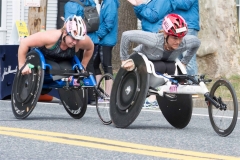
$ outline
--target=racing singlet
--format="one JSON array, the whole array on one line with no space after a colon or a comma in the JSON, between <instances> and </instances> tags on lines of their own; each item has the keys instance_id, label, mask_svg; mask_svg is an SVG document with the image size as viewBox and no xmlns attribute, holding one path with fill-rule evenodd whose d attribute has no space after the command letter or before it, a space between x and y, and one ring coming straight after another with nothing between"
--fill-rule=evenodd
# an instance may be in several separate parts
<instances>
[{"instance_id":1,"label":"racing singlet","mask_svg":"<svg viewBox=\"0 0 240 160\"><path fill-rule=\"evenodd\" d=\"M53 61L59 61L68 60L74 57L75 53L75 49L74 47L72 48L67 48L66 50L62 50L60 47L60 46L62 39L62 33L59 39L55 44L55 45L50 48L49 49L44 46L38 48L43 54L45 58Z\"/></svg>"}]
</instances>

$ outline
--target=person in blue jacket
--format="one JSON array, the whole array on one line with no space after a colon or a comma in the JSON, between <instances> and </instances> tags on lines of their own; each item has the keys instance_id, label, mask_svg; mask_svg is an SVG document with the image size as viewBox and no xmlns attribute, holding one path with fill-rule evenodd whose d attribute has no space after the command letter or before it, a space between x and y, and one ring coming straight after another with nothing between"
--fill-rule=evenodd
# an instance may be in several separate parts
<instances>
[{"instance_id":1,"label":"person in blue jacket","mask_svg":"<svg viewBox=\"0 0 240 160\"><path fill-rule=\"evenodd\" d=\"M108 73L112 75L113 75L112 64L112 50L115 45L116 45L118 37L118 9L120 5L119 0L100 0L101 7L100 10L100 25L98 30L96 33L98 37L99 41L99 45L98 52L95 52L93 56L94 62L94 68L97 81L97 83L100 79L102 74L100 69L100 65L101 63L104 73ZM111 88L113 83L112 80L106 80L106 92L110 95Z\"/></svg>"},{"instance_id":2,"label":"person in blue jacket","mask_svg":"<svg viewBox=\"0 0 240 160\"><path fill-rule=\"evenodd\" d=\"M70 16L74 15L83 17L84 15L84 9L80 4L76 2L68 1L64 6L64 16L65 20ZM94 52L93 54L97 51L97 49L99 41L98 37L96 34L96 32L93 32L89 33L88 31L87 35L90 37L94 44ZM93 91L92 89L88 89L88 104L93 104L95 103L95 99L93 95ZM86 6L91 6L95 7L96 5L97 4L93 1L95 0L78 0L81 2ZM87 67L86 68L87 71L91 72L95 75L94 69L93 66L93 55L92 57L89 62ZM76 53L76 54L80 60L82 60L83 52L83 50L79 51L81 52Z\"/></svg>"},{"instance_id":3,"label":"person in blue jacket","mask_svg":"<svg viewBox=\"0 0 240 160\"><path fill-rule=\"evenodd\" d=\"M198 36L198 31L200 30L199 19L199 4L198 0L171 0L171 1L173 8L173 13L175 13L181 15L186 21L188 25L188 33L186 34L191 35ZM197 75L198 73L198 68L196 58L196 52L186 67L188 75ZM180 60L186 53L185 51L180 57Z\"/></svg>"},{"instance_id":4,"label":"person in blue jacket","mask_svg":"<svg viewBox=\"0 0 240 160\"><path fill-rule=\"evenodd\" d=\"M161 25L164 17L172 11L172 7L170 1L168 0L128 0L134 7L134 11L137 17L141 22L142 30L151 32L155 32L155 33L159 32L159 28Z\"/></svg>"}]
</instances>

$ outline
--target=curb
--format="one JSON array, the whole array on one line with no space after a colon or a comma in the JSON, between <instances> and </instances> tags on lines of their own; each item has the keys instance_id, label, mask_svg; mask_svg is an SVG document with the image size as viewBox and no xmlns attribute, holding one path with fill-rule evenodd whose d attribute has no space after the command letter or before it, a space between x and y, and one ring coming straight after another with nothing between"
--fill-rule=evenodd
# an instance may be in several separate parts
<instances>
[{"instance_id":1,"label":"curb","mask_svg":"<svg viewBox=\"0 0 240 160\"><path fill-rule=\"evenodd\" d=\"M194 98L192 99L193 103L193 108L208 108L207 104L206 103L204 98Z\"/></svg>"}]
</instances>

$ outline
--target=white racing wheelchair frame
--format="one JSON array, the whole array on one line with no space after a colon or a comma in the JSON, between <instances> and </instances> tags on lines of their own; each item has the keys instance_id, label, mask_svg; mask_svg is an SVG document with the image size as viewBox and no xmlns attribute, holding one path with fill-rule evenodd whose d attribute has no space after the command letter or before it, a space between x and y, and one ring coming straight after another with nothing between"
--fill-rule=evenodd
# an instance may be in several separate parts
<instances>
[{"instance_id":1,"label":"white racing wheelchair frame","mask_svg":"<svg viewBox=\"0 0 240 160\"><path fill-rule=\"evenodd\" d=\"M186 69L180 61L176 58L176 68L179 67L183 75L177 75L179 70L176 70L175 75L158 75L155 71L154 66L152 62L148 60L146 56L140 53L139 53L143 58L146 64L148 73L152 73L155 77L164 79L165 84L161 86L159 91L149 89L150 94L156 94L162 97L165 97L169 99L174 101L175 97L179 94L199 94L204 95L207 106L208 104L209 116L212 126L217 134L221 136L227 136L232 132L235 127L237 121L238 113L238 103L236 94L234 89L232 85L227 80L221 79L215 82L215 83L211 89L210 93L206 85L206 83L213 81L209 79L208 80L204 79L204 74L197 80L193 76L187 75ZM228 97L218 97L217 98L215 94L218 87L223 87L229 91L227 94L229 94ZM224 113L221 113L216 116L212 115L214 114L213 109L215 112L223 112L227 111L227 109L231 109L230 114L234 117L229 117L229 115L224 115ZM230 103L227 104L226 101L223 101L224 98L228 98L227 102L231 101L233 108L228 108ZM188 80L182 84L178 82L177 78ZM230 119L230 123L226 124L223 124L223 119ZM229 99L231 95L232 100ZM219 117L220 114L223 117ZM221 94L217 96L222 96ZM191 81L191 83L187 82Z\"/></svg>"},{"instance_id":2,"label":"white racing wheelchair frame","mask_svg":"<svg viewBox=\"0 0 240 160\"><path fill-rule=\"evenodd\" d=\"M217 80L213 85L210 92L205 84L213 80L206 80L204 75L200 76L195 76L187 75L186 70L182 63L177 58L176 63L176 71L174 75L166 75L156 74L153 63L142 53L137 53L130 56L136 64L136 68L132 71L127 71L121 68L119 72L124 75L117 77L122 79L117 89L122 90L115 94L111 94L110 112L113 123L116 127L124 128L130 125L138 115L141 109L132 109L142 107L143 99L142 95L148 96L151 95L156 95L159 106L164 116L171 125L177 128L184 128L190 122L192 111L192 94L199 94L204 95L206 104L207 104L210 121L213 128L216 133L221 136L228 136L234 129L237 121L238 113L238 103L235 91L231 83L224 79ZM135 88L133 84L131 87L131 82L124 79L135 77L133 76L136 75L135 82L137 86L135 90L136 94L132 96L133 100L128 100L126 95L131 93L128 88ZM152 86L152 78L148 78L145 80L140 75L144 72L154 78L156 83ZM144 87L150 87L146 95L145 93L139 94L146 88L141 88L141 83L146 83L150 83ZM125 99L120 97L125 95ZM130 105L125 105L125 101ZM115 85L115 90L117 85Z\"/></svg>"}]
</instances>

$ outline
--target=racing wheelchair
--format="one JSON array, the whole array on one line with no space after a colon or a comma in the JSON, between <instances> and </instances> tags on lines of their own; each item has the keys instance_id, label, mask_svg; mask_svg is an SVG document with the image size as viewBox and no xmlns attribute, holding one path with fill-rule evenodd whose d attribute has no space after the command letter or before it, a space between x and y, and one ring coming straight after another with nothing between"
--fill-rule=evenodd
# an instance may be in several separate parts
<instances>
[{"instance_id":1,"label":"racing wheelchair","mask_svg":"<svg viewBox=\"0 0 240 160\"><path fill-rule=\"evenodd\" d=\"M235 91L231 84L227 81L223 79L220 79L215 82L209 92L205 84L213 81L209 79L205 79L205 75L199 76L197 80L194 76L187 75L185 69L179 60L176 60L176 70L174 75L163 75L155 72L153 63L147 59L146 55L139 53L132 53L129 59L133 61L135 65L135 67L131 72L121 68L115 78L112 89L110 103L110 116L115 127L121 128L125 128L132 124L139 114L144 103L146 97L150 95L156 95L160 110L161 110L165 118L173 127L181 129L187 126L190 121L192 114L193 103L192 98L192 94L200 94L204 95L206 104L207 104L210 121L213 128L216 133L221 136L228 136L234 129L237 121L238 113L238 103Z\"/></svg>"},{"instance_id":2,"label":"racing wheelchair","mask_svg":"<svg viewBox=\"0 0 240 160\"><path fill-rule=\"evenodd\" d=\"M72 60L72 69L54 69L52 65L48 63L39 49L34 48L27 54L26 58L26 62L22 68L18 70L15 76L11 95L11 99L12 109L14 116L18 119L24 119L28 117L31 113L35 107L38 101L40 94L45 94L51 91L52 88L58 89L59 96L62 103L65 109L70 116L76 119L79 119L83 117L86 111L87 107L87 102L88 98L87 89L89 88L93 88L95 92L96 106L97 112L99 117L104 124L111 124L111 120L109 114L109 106L110 92L108 95L105 89L105 79L113 79L112 75L108 74L103 75L97 85L94 76L86 71L77 57L78 56L74 56ZM21 71L27 64L31 69L31 73L27 75L22 75ZM99 97L103 102L98 102Z\"/></svg>"}]
</instances>

